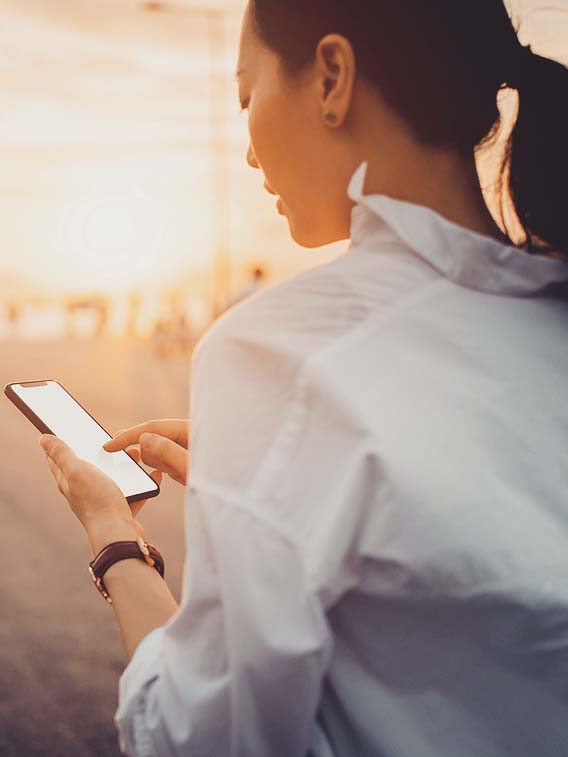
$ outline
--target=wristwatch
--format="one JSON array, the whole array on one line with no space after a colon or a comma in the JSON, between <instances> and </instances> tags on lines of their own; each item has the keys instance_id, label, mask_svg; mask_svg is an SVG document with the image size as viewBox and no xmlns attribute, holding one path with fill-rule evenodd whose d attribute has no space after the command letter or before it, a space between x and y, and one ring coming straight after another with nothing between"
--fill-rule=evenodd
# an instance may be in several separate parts
<instances>
[{"instance_id":1,"label":"wristwatch","mask_svg":"<svg viewBox=\"0 0 568 757\"><path fill-rule=\"evenodd\" d=\"M134 541L120 541L114 542L104 547L89 565L89 572L96 587L107 602L112 604L112 600L104 584L103 577L107 570L118 561L134 558L143 560L156 569L163 579L165 574L165 566L163 558L158 549L144 541L140 536Z\"/></svg>"}]
</instances>

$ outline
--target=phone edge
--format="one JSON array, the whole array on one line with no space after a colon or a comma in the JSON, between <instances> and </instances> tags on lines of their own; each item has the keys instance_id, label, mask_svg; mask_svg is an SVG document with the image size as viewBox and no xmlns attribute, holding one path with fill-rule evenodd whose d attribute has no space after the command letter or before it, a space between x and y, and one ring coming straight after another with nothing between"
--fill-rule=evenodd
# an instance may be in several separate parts
<instances>
[{"instance_id":1,"label":"phone edge","mask_svg":"<svg viewBox=\"0 0 568 757\"><path fill-rule=\"evenodd\" d=\"M18 381L9 383L4 386L4 394L22 413L41 434L54 434L28 406L21 399L13 390L11 386L18 385L22 385L28 383L35 383L35 381L27 381L17 382ZM157 488L148 492L128 496L124 495L129 504L148 499L156 498L161 492L160 484L152 479L149 473L132 458L131 459L154 483ZM57 383L91 418L104 432L112 438L112 436L61 383L55 379L38 379L37 382L50 382Z\"/></svg>"}]
</instances>

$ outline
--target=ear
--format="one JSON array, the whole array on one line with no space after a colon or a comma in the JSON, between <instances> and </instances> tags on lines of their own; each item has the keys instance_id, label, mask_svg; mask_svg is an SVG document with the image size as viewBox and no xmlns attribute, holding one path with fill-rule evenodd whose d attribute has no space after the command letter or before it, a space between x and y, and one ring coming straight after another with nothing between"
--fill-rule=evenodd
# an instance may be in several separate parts
<instances>
[{"instance_id":1,"label":"ear","mask_svg":"<svg viewBox=\"0 0 568 757\"><path fill-rule=\"evenodd\" d=\"M318 86L322 112L322 118L330 128L336 128L344 123L350 108L356 74L356 64L354 52L351 43L343 36L336 34L329 34L320 40L316 53L316 67ZM325 117L332 113L336 118L329 119Z\"/></svg>"}]
</instances>

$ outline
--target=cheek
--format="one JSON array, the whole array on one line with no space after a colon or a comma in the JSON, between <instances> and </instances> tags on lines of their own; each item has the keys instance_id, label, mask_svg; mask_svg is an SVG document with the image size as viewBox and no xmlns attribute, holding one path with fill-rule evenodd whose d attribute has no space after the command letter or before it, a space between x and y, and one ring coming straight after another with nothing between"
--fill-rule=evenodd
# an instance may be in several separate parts
<instances>
[{"instance_id":1,"label":"cheek","mask_svg":"<svg viewBox=\"0 0 568 757\"><path fill-rule=\"evenodd\" d=\"M299 138L298 125L294 120L288 103L284 98L276 96L267 96L257 100L249 116L249 131L253 150L269 184L285 198L292 188L291 183L301 161L301 142Z\"/></svg>"},{"instance_id":2,"label":"cheek","mask_svg":"<svg viewBox=\"0 0 568 757\"><path fill-rule=\"evenodd\" d=\"M249 117L249 127L251 142L257 158L263 169L267 168L275 159L278 154L280 141L282 137L280 126L281 120L278 105L274 98L264 97L258 97Z\"/></svg>"}]
</instances>

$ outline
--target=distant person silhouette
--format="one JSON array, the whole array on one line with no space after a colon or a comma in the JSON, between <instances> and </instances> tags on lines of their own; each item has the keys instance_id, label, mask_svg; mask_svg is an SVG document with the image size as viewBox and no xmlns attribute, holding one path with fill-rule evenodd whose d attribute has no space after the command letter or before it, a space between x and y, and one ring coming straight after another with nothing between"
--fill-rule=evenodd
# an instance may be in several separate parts
<instances>
[{"instance_id":1,"label":"distant person silhouette","mask_svg":"<svg viewBox=\"0 0 568 757\"><path fill-rule=\"evenodd\" d=\"M259 290L264 285L266 278L266 272L264 268L259 266L255 268L251 271L250 277L247 283L234 298L230 300L228 307L232 307L241 302L247 299Z\"/></svg>"},{"instance_id":2,"label":"distant person silhouette","mask_svg":"<svg viewBox=\"0 0 568 757\"><path fill-rule=\"evenodd\" d=\"M6 309L6 318L12 333L16 333L21 319L21 305L14 301L12 301L7 304Z\"/></svg>"}]
</instances>

